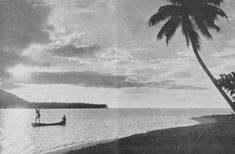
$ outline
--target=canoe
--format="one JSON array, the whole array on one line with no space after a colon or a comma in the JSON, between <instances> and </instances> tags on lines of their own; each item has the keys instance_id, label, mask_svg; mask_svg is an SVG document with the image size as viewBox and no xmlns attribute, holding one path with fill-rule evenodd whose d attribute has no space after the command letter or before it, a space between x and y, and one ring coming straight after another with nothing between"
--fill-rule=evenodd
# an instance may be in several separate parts
<instances>
[{"instance_id":1,"label":"canoe","mask_svg":"<svg viewBox=\"0 0 235 154\"><path fill-rule=\"evenodd\" d=\"M65 123L63 122L60 122L56 123L32 123L32 126L35 127L49 126L54 126L58 125L65 126Z\"/></svg>"}]
</instances>

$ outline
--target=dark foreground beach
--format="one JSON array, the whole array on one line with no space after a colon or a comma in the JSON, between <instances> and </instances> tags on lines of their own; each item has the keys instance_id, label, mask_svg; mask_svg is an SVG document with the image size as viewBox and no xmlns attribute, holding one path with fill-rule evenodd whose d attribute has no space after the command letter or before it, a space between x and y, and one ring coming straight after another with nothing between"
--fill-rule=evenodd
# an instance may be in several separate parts
<instances>
[{"instance_id":1,"label":"dark foreground beach","mask_svg":"<svg viewBox=\"0 0 235 154\"><path fill-rule=\"evenodd\" d=\"M216 115L212 116L206 116L192 119L199 121L200 124L192 126L166 129L153 131L143 134L132 135L132 136L120 139L107 143L103 143L73 151L67 152L67 154L235 154L235 115Z\"/></svg>"}]
</instances>

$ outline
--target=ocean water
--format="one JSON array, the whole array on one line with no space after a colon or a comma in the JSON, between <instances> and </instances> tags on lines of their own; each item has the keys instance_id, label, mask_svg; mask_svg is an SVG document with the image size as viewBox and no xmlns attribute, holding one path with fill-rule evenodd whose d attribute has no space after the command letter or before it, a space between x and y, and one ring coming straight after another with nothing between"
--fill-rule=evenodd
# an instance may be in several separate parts
<instances>
[{"instance_id":1,"label":"ocean water","mask_svg":"<svg viewBox=\"0 0 235 154\"><path fill-rule=\"evenodd\" d=\"M32 127L30 123L34 122L35 115L35 111L30 109L2 109L0 112L0 154L21 154L44 153L76 145L82 145L109 139L113 139L127 136L138 133L142 133L153 130L173 127L184 126L197 124L197 122L190 119L192 117L215 114L226 114L230 113L230 109L59 109L41 109L41 122L59 122L64 114L66 116L68 122L66 126L51 126L36 128Z\"/></svg>"}]
</instances>

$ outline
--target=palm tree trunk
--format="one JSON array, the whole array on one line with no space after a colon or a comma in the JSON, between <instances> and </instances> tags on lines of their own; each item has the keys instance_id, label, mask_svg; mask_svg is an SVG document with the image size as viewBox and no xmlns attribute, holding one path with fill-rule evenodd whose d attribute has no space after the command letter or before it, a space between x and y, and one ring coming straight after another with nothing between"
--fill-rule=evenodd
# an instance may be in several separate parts
<instances>
[{"instance_id":1,"label":"palm tree trunk","mask_svg":"<svg viewBox=\"0 0 235 154\"><path fill-rule=\"evenodd\" d=\"M198 51L193 42L191 42L193 49L195 55L197 59L201 66L208 76L218 90L230 106L235 113L235 106L231 99L228 96L224 91L218 84L217 81L210 72L204 63L199 54Z\"/></svg>"}]
</instances>

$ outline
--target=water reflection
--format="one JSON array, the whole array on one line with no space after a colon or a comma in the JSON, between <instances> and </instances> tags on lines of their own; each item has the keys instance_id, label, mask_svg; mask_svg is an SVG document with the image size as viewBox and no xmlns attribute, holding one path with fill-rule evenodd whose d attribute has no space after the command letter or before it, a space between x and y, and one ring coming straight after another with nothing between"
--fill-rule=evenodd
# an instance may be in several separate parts
<instances>
[{"instance_id":1,"label":"water reflection","mask_svg":"<svg viewBox=\"0 0 235 154\"><path fill-rule=\"evenodd\" d=\"M30 128L30 124L32 114L32 110L22 109L14 109L10 110L1 110L0 133L1 138L2 136L1 143L1 154L3 154L24 153L28 151L30 154L30 150L34 148L29 146L30 145L32 146L30 138L28 132Z\"/></svg>"}]
</instances>

